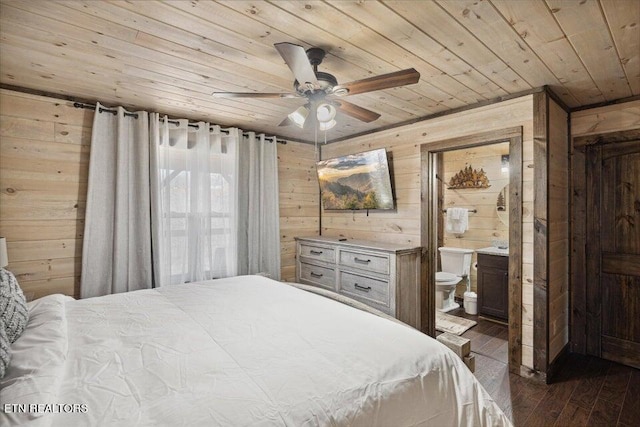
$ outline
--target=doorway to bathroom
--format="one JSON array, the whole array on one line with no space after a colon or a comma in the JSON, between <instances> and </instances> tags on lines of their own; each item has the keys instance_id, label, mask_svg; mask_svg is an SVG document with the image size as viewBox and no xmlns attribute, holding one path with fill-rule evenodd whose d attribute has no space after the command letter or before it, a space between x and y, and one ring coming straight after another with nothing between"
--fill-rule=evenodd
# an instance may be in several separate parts
<instances>
[{"instance_id":1,"label":"doorway to bathroom","mask_svg":"<svg viewBox=\"0 0 640 427\"><path fill-rule=\"evenodd\" d=\"M522 128L516 127L421 145L422 196L421 243L424 249L422 283L424 307L428 307L423 328L432 336L436 335L436 313L445 313L455 318L446 317L444 321L461 319L461 323L470 318L487 325L475 329L500 329L504 345L491 349L507 353L500 356L513 372L519 372L521 362L522 268ZM455 248L451 250L438 251L444 247Z\"/></svg>"}]
</instances>

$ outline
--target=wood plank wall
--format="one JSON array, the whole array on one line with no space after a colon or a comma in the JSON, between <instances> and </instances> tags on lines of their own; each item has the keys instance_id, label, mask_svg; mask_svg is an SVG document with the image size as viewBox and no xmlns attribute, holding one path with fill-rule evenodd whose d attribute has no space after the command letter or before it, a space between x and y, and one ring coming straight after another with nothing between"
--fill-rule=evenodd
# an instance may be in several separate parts
<instances>
[{"instance_id":1,"label":"wood plank wall","mask_svg":"<svg viewBox=\"0 0 640 427\"><path fill-rule=\"evenodd\" d=\"M9 264L8 269L14 273L28 298L36 298L50 293L77 294L79 284L90 143L93 111L74 108L71 102L10 91L2 90L0 96L0 234L7 238Z\"/></svg>"},{"instance_id":2,"label":"wood plank wall","mask_svg":"<svg viewBox=\"0 0 640 427\"><path fill-rule=\"evenodd\" d=\"M509 172L501 172L501 156L509 154L509 142L445 152L443 154L444 169L443 174L444 185L443 196L443 209L454 207L460 207L477 210L477 213L469 213L469 230L462 234L456 234L444 232L443 246L457 247L469 249L478 249L491 246L494 239L509 242L508 210L501 212L504 222L499 218L497 208L497 199L499 194L509 182ZM448 189L448 184L452 176L468 165L477 170L483 169L486 173L491 186L485 189ZM478 254L474 253L472 257L472 266L470 274L471 290L477 291L477 270L475 266ZM466 283L461 283L456 290L456 296L462 298L466 288ZM504 199L508 200L508 189ZM439 212L444 218L445 213Z\"/></svg>"},{"instance_id":3,"label":"wood plank wall","mask_svg":"<svg viewBox=\"0 0 640 427\"><path fill-rule=\"evenodd\" d=\"M84 224L84 210L86 198L91 129L94 113L90 110L73 108L73 102L2 89L0 95L0 235L7 238L9 262L8 269L14 273L29 299L54 293L78 296ZM282 279L293 280L295 276L295 255L293 237L300 235L318 235L319 198L313 146L294 142L278 145L282 266Z\"/></svg>"},{"instance_id":4,"label":"wood plank wall","mask_svg":"<svg viewBox=\"0 0 640 427\"><path fill-rule=\"evenodd\" d=\"M570 201L569 190L570 182L569 159L568 114L550 98L548 116L549 123L548 132L548 196L548 270L548 332L548 360L551 364L569 341L569 265L570 261L569 246L569 215Z\"/></svg>"},{"instance_id":5,"label":"wood plank wall","mask_svg":"<svg viewBox=\"0 0 640 427\"><path fill-rule=\"evenodd\" d=\"M315 165L316 161L315 148L309 144L289 142L285 145L278 144L279 173L280 223L281 245L281 280L295 281L295 261L296 249L295 237L314 236L319 235L319 206L320 200L316 169Z\"/></svg>"},{"instance_id":6,"label":"wood plank wall","mask_svg":"<svg viewBox=\"0 0 640 427\"><path fill-rule=\"evenodd\" d=\"M393 173L392 177L396 195L397 211L393 212L360 212L337 212L321 211L322 235L329 236L392 242L423 247L420 241L420 168L421 164L420 145L457 137L517 126L523 126L523 242L522 246L523 264L523 308L522 365L533 368L533 338L531 333L533 324L533 234L533 98L531 94L522 97L416 123L401 127L361 136L323 147L322 154L323 159L381 148L387 148Z\"/></svg>"},{"instance_id":7,"label":"wood plank wall","mask_svg":"<svg viewBox=\"0 0 640 427\"><path fill-rule=\"evenodd\" d=\"M571 112L571 134L572 138L622 131L640 128L640 99L634 101L579 111Z\"/></svg>"},{"instance_id":8,"label":"wood plank wall","mask_svg":"<svg viewBox=\"0 0 640 427\"><path fill-rule=\"evenodd\" d=\"M584 354L586 350L586 283L588 279L586 275L586 254L585 250L586 234L584 219L588 208L586 204L586 178L584 149L575 145L574 139L591 135L608 134L636 129L640 129L640 100L574 112L570 114L571 121L571 162L572 184L571 238L570 315L570 329L571 351Z\"/></svg>"}]
</instances>

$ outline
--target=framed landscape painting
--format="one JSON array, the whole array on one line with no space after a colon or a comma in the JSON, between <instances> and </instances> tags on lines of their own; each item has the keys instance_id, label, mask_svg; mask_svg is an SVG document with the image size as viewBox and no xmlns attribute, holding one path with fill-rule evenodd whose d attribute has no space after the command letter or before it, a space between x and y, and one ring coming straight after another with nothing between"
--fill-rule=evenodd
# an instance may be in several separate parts
<instances>
[{"instance_id":1,"label":"framed landscape painting","mask_svg":"<svg viewBox=\"0 0 640 427\"><path fill-rule=\"evenodd\" d=\"M382 210L394 209L394 203L387 154L385 148L321 161L316 164L321 193L322 203L325 210L359 210L363 209Z\"/></svg>"}]
</instances>

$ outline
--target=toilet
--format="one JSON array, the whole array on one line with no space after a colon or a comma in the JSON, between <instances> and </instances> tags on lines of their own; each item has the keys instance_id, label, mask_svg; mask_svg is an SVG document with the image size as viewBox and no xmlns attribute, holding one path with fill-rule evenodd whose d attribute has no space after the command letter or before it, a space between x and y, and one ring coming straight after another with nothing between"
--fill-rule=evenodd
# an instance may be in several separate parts
<instances>
[{"instance_id":1,"label":"toilet","mask_svg":"<svg viewBox=\"0 0 640 427\"><path fill-rule=\"evenodd\" d=\"M456 285L460 283L463 279L467 280L470 270L473 250L453 247L441 247L439 248L442 271L436 273L436 309L442 312L447 312L460 307L454 300Z\"/></svg>"}]
</instances>

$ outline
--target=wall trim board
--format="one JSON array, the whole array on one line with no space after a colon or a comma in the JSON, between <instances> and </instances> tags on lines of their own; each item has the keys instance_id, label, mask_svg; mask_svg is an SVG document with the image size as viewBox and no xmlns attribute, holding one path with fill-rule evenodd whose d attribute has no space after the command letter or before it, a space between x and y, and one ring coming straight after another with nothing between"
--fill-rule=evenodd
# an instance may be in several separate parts
<instances>
[{"instance_id":1,"label":"wall trim board","mask_svg":"<svg viewBox=\"0 0 640 427\"><path fill-rule=\"evenodd\" d=\"M572 196L570 233L571 245L570 306L570 337L571 351L582 354L586 354L586 275L585 271L586 261L586 224L584 220L586 213L586 154L583 146L573 150L570 157L571 171L571 192Z\"/></svg>"},{"instance_id":2,"label":"wall trim board","mask_svg":"<svg viewBox=\"0 0 640 427\"><path fill-rule=\"evenodd\" d=\"M423 262L421 274L423 307L423 316L422 330L430 335L435 336L435 273L438 263L437 249L440 230L435 229L439 223L441 204L439 178L437 174L441 164L438 160L442 152L509 141L510 147L510 167L514 173L510 173L510 200L520 200L520 203L510 202L510 220L509 235L510 239L509 276L510 283L509 304L510 315L509 324L509 358L510 372L520 373L522 358L522 225L522 159L523 127L516 127L464 136L420 145L421 172L421 223L420 230Z\"/></svg>"},{"instance_id":3,"label":"wall trim board","mask_svg":"<svg viewBox=\"0 0 640 427\"><path fill-rule=\"evenodd\" d=\"M421 145L421 149L433 152L437 152L448 151L452 149L462 149L475 146L484 145L500 142L504 142L521 135L521 126L510 128L478 133L424 144Z\"/></svg>"},{"instance_id":4,"label":"wall trim board","mask_svg":"<svg viewBox=\"0 0 640 427\"><path fill-rule=\"evenodd\" d=\"M619 104L623 104L629 102L640 100L640 95L635 95L633 96L627 97L614 100L597 103L587 105L573 108L567 111L572 113L582 111L603 107Z\"/></svg>"},{"instance_id":5,"label":"wall trim board","mask_svg":"<svg viewBox=\"0 0 640 427\"><path fill-rule=\"evenodd\" d=\"M523 205L522 201L523 187L523 135L522 128L520 128L520 134L510 139L509 158L509 199L509 216L510 220L509 233L509 324L508 334L509 338L508 350L509 370L513 373L518 373L518 367L522 365L522 269L523 255L521 250L523 238L523 224L522 219ZM511 218L520 218L514 225ZM514 200L520 200L520 203L510 203Z\"/></svg>"},{"instance_id":6,"label":"wall trim board","mask_svg":"<svg viewBox=\"0 0 640 427\"><path fill-rule=\"evenodd\" d=\"M575 196L573 192L573 180L574 176L573 167L573 150L571 132L571 115L568 111L567 116L567 161L569 185L568 194L568 228L568 276L567 280L568 290L568 332L567 353L572 352L572 298L573 300L572 278L576 267L573 260L577 248L574 247L573 232L574 210Z\"/></svg>"},{"instance_id":7,"label":"wall trim board","mask_svg":"<svg viewBox=\"0 0 640 427\"><path fill-rule=\"evenodd\" d=\"M601 294L601 280L587 280L585 289L586 297L586 348L587 354L601 357L601 303L599 299ZM587 277L599 278L600 269L599 260L594 254L600 254L601 248L601 239L588 239L589 235L596 234L597 227L600 223L600 209L591 209L585 220L586 226L586 261ZM587 166L586 170L587 206L593 206L600 201L601 196L600 192L601 170L599 166L602 162L602 148L598 146L591 150L586 151Z\"/></svg>"},{"instance_id":8,"label":"wall trim board","mask_svg":"<svg viewBox=\"0 0 640 427\"><path fill-rule=\"evenodd\" d=\"M435 294L436 290L434 277L437 266L437 241L434 245L433 239L437 239L436 221L438 217L438 187L436 175L438 168L438 153L430 150L423 144L420 151L421 165L421 221L420 221L422 257L420 277L422 304L422 310L421 317L422 321L421 330L427 334L435 338Z\"/></svg>"}]
</instances>

